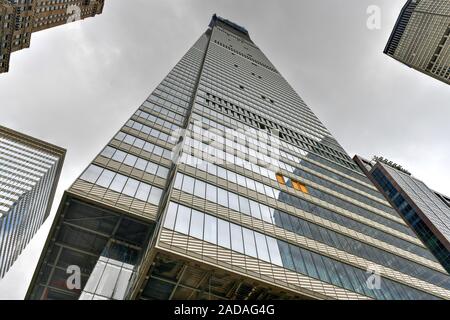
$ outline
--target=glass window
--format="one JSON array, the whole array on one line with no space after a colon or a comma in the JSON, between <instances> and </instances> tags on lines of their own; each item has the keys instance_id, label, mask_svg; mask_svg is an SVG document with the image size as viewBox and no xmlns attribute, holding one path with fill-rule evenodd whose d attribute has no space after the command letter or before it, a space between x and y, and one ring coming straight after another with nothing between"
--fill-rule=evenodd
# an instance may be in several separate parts
<instances>
[{"instance_id":1,"label":"glass window","mask_svg":"<svg viewBox=\"0 0 450 320\"><path fill-rule=\"evenodd\" d=\"M247 188L251 189L249 190L254 190L256 189L255 182L252 180L248 178L246 178L247 186Z\"/></svg>"},{"instance_id":2,"label":"glass window","mask_svg":"<svg viewBox=\"0 0 450 320\"><path fill-rule=\"evenodd\" d=\"M163 151L163 157L170 160L173 160L172 153L172 151L165 149Z\"/></svg>"},{"instance_id":3,"label":"glass window","mask_svg":"<svg viewBox=\"0 0 450 320\"><path fill-rule=\"evenodd\" d=\"M112 190L119 192L121 192L124 187L125 183L126 183L128 178L127 177L120 174L117 174L114 178L109 188Z\"/></svg>"},{"instance_id":4,"label":"glass window","mask_svg":"<svg viewBox=\"0 0 450 320\"><path fill-rule=\"evenodd\" d=\"M140 149L143 147L145 142L144 141L140 139L136 139L133 145L137 148Z\"/></svg>"},{"instance_id":5,"label":"glass window","mask_svg":"<svg viewBox=\"0 0 450 320\"><path fill-rule=\"evenodd\" d=\"M156 172L158 168L158 165L155 164L151 162L148 162L148 164L145 170L147 172L153 175L155 175Z\"/></svg>"},{"instance_id":6,"label":"glass window","mask_svg":"<svg viewBox=\"0 0 450 320\"><path fill-rule=\"evenodd\" d=\"M281 219L281 215L279 211L277 209L275 212L274 210L273 217L274 225L278 226L279 227L284 228L283 223Z\"/></svg>"},{"instance_id":7,"label":"glass window","mask_svg":"<svg viewBox=\"0 0 450 320\"><path fill-rule=\"evenodd\" d=\"M170 230L174 230L177 213L178 208L178 204L171 202L169 205L168 209L167 209L165 221L164 223L164 227L170 229Z\"/></svg>"},{"instance_id":8,"label":"glass window","mask_svg":"<svg viewBox=\"0 0 450 320\"><path fill-rule=\"evenodd\" d=\"M120 162L122 162L125 158L127 154L124 152L120 150L117 150L112 158L114 160Z\"/></svg>"},{"instance_id":9,"label":"glass window","mask_svg":"<svg viewBox=\"0 0 450 320\"><path fill-rule=\"evenodd\" d=\"M282 260L283 264L284 267L290 270L295 270L294 264L291 253L290 254L289 244L283 241L277 240L278 246L280 250Z\"/></svg>"},{"instance_id":10,"label":"glass window","mask_svg":"<svg viewBox=\"0 0 450 320\"><path fill-rule=\"evenodd\" d=\"M140 170L144 171L147 165L147 161L143 160L144 159L139 158L136 163L135 165L135 169L136 168Z\"/></svg>"},{"instance_id":11,"label":"glass window","mask_svg":"<svg viewBox=\"0 0 450 320\"><path fill-rule=\"evenodd\" d=\"M195 238L199 239L203 239L203 226L204 214L198 211L194 210L192 210L190 226L189 235Z\"/></svg>"},{"instance_id":12,"label":"glass window","mask_svg":"<svg viewBox=\"0 0 450 320\"><path fill-rule=\"evenodd\" d=\"M255 239L252 231L246 228L242 228L243 233L243 237L244 243L245 254L256 258L258 257L256 249Z\"/></svg>"},{"instance_id":13,"label":"glass window","mask_svg":"<svg viewBox=\"0 0 450 320\"><path fill-rule=\"evenodd\" d=\"M162 194L162 190L158 188L154 187L152 187L150 193L148 200L149 203L156 205L158 205Z\"/></svg>"},{"instance_id":14,"label":"glass window","mask_svg":"<svg viewBox=\"0 0 450 320\"><path fill-rule=\"evenodd\" d=\"M275 222L273 222L270 208L268 206L260 204L261 211L261 215L263 220L269 223L273 224Z\"/></svg>"},{"instance_id":15,"label":"glass window","mask_svg":"<svg viewBox=\"0 0 450 320\"><path fill-rule=\"evenodd\" d=\"M208 163L207 164L207 172L210 174L217 176L217 168L214 164Z\"/></svg>"},{"instance_id":16,"label":"glass window","mask_svg":"<svg viewBox=\"0 0 450 320\"><path fill-rule=\"evenodd\" d=\"M307 271L308 275L314 278L319 279L319 277L316 269L310 252L306 250L300 249Z\"/></svg>"},{"instance_id":17,"label":"glass window","mask_svg":"<svg viewBox=\"0 0 450 320\"><path fill-rule=\"evenodd\" d=\"M115 173L109 170L104 169L97 181L96 184L106 188L110 185L111 182L114 177Z\"/></svg>"},{"instance_id":18,"label":"glass window","mask_svg":"<svg viewBox=\"0 0 450 320\"><path fill-rule=\"evenodd\" d=\"M289 218L289 215L284 213L280 212L277 211L281 220L282 224L284 228L285 229L292 232L293 230L293 226L292 228L291 222Z\"/></svg>"},{"instance_id":19,"label":"glass window","mask_svg":"<svg viewBox=\"0 0 450 320\"><path fill-rule=\"evenodd\" d=\"M224 168L220 167L218 167L218 176L223 179L227 180L227 172Z\"/></svg>"},{"instance_id":20,"label":"glass window","mask_svg":"<svg viewBox=\"0 0 450 320\"><path fill-rule=\"evenodd\" d=\"M116 150L116 149L109 146L108 146L106 147L105 147L101 154L103 156L109 158L111 158Z\"/></svg>"},{"instance_id":21,"label":"glass window","mask_svg":"<svg viewBox=\"0 0 450 320\"><path fill-rule=\"evenodd\" d=\"M188 176L185 175L183 181L182 190L187 193L192 194L193 194L194 186L194 180L192 177Z\"/></svg>"},{"instance_id":22,"label":"glass window","mask_svg":"<svg viewBox=\"0 0 450 320\"><path fill-rule=\"evenodd\" d=\"M98 284L97 288L95 292L101 296L112 297L121 269L119 267L112 264L106 263Z\"/></svg>"},{"instance_id":23,"label":"glass window","mask_svg":"<svg viewBox=\"0 0 450 320\"><path fill-rule=\"evenodd\" d=\"M137 160L137 157L133 155L129 154L128 153L124 161L125 164L131 166L132 168L135 164Z\"/></svg>"},{"instance_id":24,"label":"glass window","mask_svg":"<svg viewBox=\"0 0 450 320\"><path fill-rule=\"evenodd\" d=\"M264 185L258 182L256 182L256 190L258 193L265 194L265 192Z\"/></svg>"},{"instance_id":25,"label":"glass window","mask_svg":"<svg viewBox=\"0 0 450 320\"><path fill-rule=\"evenodd\" d=\"M234 183L238 183L237 182L236 174L235 173L228 170L227 173L227 180Z\"/></svg>"},{"instance_id":26,"label":"glass window","mask_svg":"<svg viewBox=\"0 0 450 320\"><path fill-rule=\"evenodd\" d=\"M150 135L156 138L160 137L159 136L159 131L158 131L154 129L152 129L150 133Z\"/></svg>"},{"instance_id":27,"label":"glass window","mask_svg":"<svg viewBox=\"0 0 450 320\"><path fill-rule=\"evenodd\" d=\"M308 223L308 222L301 220L298 221L301 223L303 231L305 236L312 239L313 238L309 225L310 227L310 223Z\"/></svg>"},{"instance_id":28,"label":"glass window","mask_svg":"<svg viewBox=\"0 0 450 320\"><path fill-rule=\"evenodd\" d=\"M273 192L273 188L272 188L268 186L264 185L265 193L268 197L274 198L278 198L276 197L275 197Z\"/></svg>"},{"instance_id":29,"label":"glass window","mask_svg":"<svg viewBox=\"0 0 450 320\"><path fill-rule=\"evenodd\" d=\"M178 206L178 210L177 217L175 227L175 231L179 232L183 234L188 235L189 233L189 227L190 221L191 209L180 205Z\"/></svg>"},{"instance_id":30,"label":"glass window","mask_svg":"<svg viewBox=\"0 0 450 320\"><path fill-rule=\"evenodd\" d=\"M168 174L169 171L170 170L164 167L160 166L159 165L156 175L162 178L166 178Z\"/></svg>"},{"instance_id":31,"label":"glass window","mask_svg":"<svg viewBox=\"0 0 450 320\"><path fill-rule=\"evenodd\" d=\"M299 219L296 217L289 215L292 227L294 233L296 233L300 235L304 235L303 230L301 226L300 219Z\"/></svg>"},{"instance_id":32,"label":"glass window","mask_svg":"<svg viewBox=\"0 0 450 320\"><path fill-rule=\"evenodd\" d=\"M252 200L249 201L250 205L250 210L251 216L252 216L258 219L261 219L261 215L260 208L258 203Z\"/></svg>"},{"instance_id":33,"label":"glass window","mask_svg":"<svg viewBox=\"0 0 450 320\"><path fill-rule=\"evenodd\" d=\"M94 165L90 165L85 171L80 178L80 179L93 183L95 183L98 178L102 172L103 168Z\"/></svg>"},{"instance_id":34,"label":"glass window","mask_svg":"<svg viewBox=\"0 0 450 320\"><path fill-rule=\"evenodd\" d=\"M145 141L143 148L145 150L150 153L152 153L154 148L154 145L150 143L146 142Z\"/></svg>"},{"instance_id":35,"label":"glass window","mask_svg":"<svg viewBox=\"0 0 450 320\"><path fill-rule=\"evenodd\" d=\"M137 122L133 122L135 123L131 126L138 131L141 131L143 127L143 125Z\"/></svg>"},{"instance_id":36,"label":"glass window","mask_svg":"<svg viewBox=\"0 0 450 320\"><path fill-rule=\"evenodd\" d=\"M256 232L254 232L256 243L257 251L259 259L270 263L270 259L269 252L267 247L266 238L263 234Z\"/></svg>"},{"instance_id":37,"label":"glass window","mask_svg":"<svg viewBox=\"0 0 450 320\"><path fill-rule=\"evenodd\" d=\"M230 223L231 236L231 240L232 250L242 253L244 253L243 241L242 234L242 228L236 224Z\"/></svg>"},{"instance_id":38,"label":"glass window","mask_svg":"<svg viewBox=\"0 0 450 320\"><path fill-rule=\"evenodd\" d=\"M329 277L324 263L320 255L313 253L312 254L313 261L314 263L320 279L325 282L330 282L330 278Z\"/></svg>"},{"instance_id":39,"label":"glass window","mask_svg":"<svg viewBox=\"0 0 450 320\"><path fill-rule=\"evenodd\" d=\"M214 203L217 203L217 187L210 185L209 184L206 190L206 196L207 200L208 200Z\"/></svg>"},{"instance_id":40,"label":"glass window","mask_svg":"<svg viewBox=\"0 0 450 320\"><path fill-rule=\"evenodd\" d=\"M268 247L271 260L272 264L278 265L279 266L283 266L283 264L279 248L277 242L277 240L271 237L266 237Z\"/></svg>"},{"instance_id":41,"label":"glass window","mask_svg":"<svg viewBox=\"0 0 450 320\"><path fill-rule=\"evenodd\" d=\"M354 289L352 285L349 280L349 278L346 272L346 267L350 268L350 266L347 266L341 263L335 263L335 265L337 272L340 277L342 284L343 282L343 287L349 290L353 291Z\"/></svg>"},{"instance_id":42,"label":"glass window","mask_svg":"<svg viewBox=\"0 0 450 320\"><path fill-rule=\"evenodd\" d=\"M231 192L228 192L229 202L229 207L234 210L239 211L239 202L238 195L235 194Z\"/></svg>"},{"instance_id":43,"label":"glass window","mask_svg":"<svg viewBox=\"0 0 450 320\"><path fill-rule=\"evenodd\" d=\"M335 263L333 263L331 259L324 258L323 260L326 268L327 270L332 284L342 287L342 283L338 274L335 268Z\"/></svg>"},{"instance_id":44,"label":"glass window","mask_svg":"<svg viewBox=\"0 0 450 320\"><path fill-rule=\"evenodd\" d=\"M174 186L174 188L180 190L182 189L182 185L183 175L179 173L177 173L176 176Z\"/></svg>"},{"instance_id":45,"label":"glass window","mask_svg":"<svg viewBox=\"0 0 450 320\"><path fill-rule=\"evenodd\" d=\"M158 146L154 146L153 153L159 156L161 156L163 152L163 148L162 148Z\"/></svg>"},{"instance_id":46,"label":"glass window","mask_svg":"<svg viewBox=\"0 0 450 320\"><path fill-rule=\"evenodd\" d=\"M308 273L305 265L303 261L303 256L302 256L299 248L295 246L290 246L291 252L293 259L294 265L297 272L306 275L308 275Z\"/></svg>"},{"instance_id":47,"label":"glass window","mask_svg":"<svg viewBox=\"0 0 450 320\"><path fill-rule=\"evenodd\" d=\"M226 190L219 188L218 189L218 203L223 206L226 207L228 207L228 192Z\"/></svg>"},{"instance_id":48,"label":"glass window","mask_svg":"<svg viewBox=\"0 0 450 320\"><path fill-rule=\"evenodd\" d=\"M230 226L229 222L219 219L218 220L218 245L227 248L231 249L230 240Z\"/></svg>"},{"instance_id":49,"label":"glass window","mask_svg":"<svg viewBox=\"0 0 450 320\"><path fill-rule=\"evenodd\" d=\"M132 145L136 139L136 138L130 135L126 135L126 136L124 140L125 143Z\"/></svg>"},{"instance_id":50,"label":"glass window","mask_svg":"<svg viewBox=\"0 0 450 320\"><path fill-rule=\"evenodd\" d=\"M147 201L149 193L150 193L151 187L150 185L144 183L140 183L136 194L135 197L143 201Z\"/></svg>"},{"instance_id":51,"label":"glass window","mask_svg":"<svg viewBox=\"0 0 450 320\"><path fill-rule=\"evenodd\" d=\"M280 174L277 173L276 175L276 179L280 184L285 185L286 183L284 177Z\"/></svg>"},{"instance_id":52,"label":"glass window","mask_svg":"<svg viewBox=\"0 0 450 320\"><path fill-rule=\"evenodd\" d=\"M245 177L241 176L242 175L237 175L237 180L238 184L244 187L247 187L246 182L246 181Z\"/></svg>"},{"instance_id":53,"label":"glass window","mask_svg":"<svg viewBox=\"0 0 450 320\"><path fill-rule=\"evenodd\" d=\"M206 189L206 185L203 181L197 180L195 182L194 195L204 199L205 197Z\"/></svg>"},{"instance_id":54,"label":"glass window","mask_svg":"<svg viewBox=\"0 0 450 320\"><path fill-rule=\"evenodd\" d=\"M239 200L240 212L246 215L250 215L250 211L249 200L241 196L239 196Z\"/></svg>"},{"instance_id":55,"label":"glass window","mask_svg":"<svg viewBox=\"0 0 450 320\"><path fill-rule=\"evenodd\" d=\"M208 242L215 244L217 244L217 218L214 217L209 215L205 215L204 231L204 235L203 239Z\"/></svg>"},{"instance_id":56,"label":"glass window","mask_svg":"<svg viewBox=\"0 0 450 320\"><path fill-rule=\"evenodd\" d=\"M138 188L139 183L140 182L134 179L130 178L129 178L126 184L124 190L123 188L123 193L132 197L134 197L135 194Z\"/></svg>"},{"instance_id":57,"label":"glass window","mask_svg":"<svg viewBox=\"0 0 450 320\"><path fill-rule=\"evenodd\" d=\"M124 137L125 139L126 134L122 132L118 132L115 137L115 139L120 140L118 141L123 141Z\"/></svg>"}]
</instances>

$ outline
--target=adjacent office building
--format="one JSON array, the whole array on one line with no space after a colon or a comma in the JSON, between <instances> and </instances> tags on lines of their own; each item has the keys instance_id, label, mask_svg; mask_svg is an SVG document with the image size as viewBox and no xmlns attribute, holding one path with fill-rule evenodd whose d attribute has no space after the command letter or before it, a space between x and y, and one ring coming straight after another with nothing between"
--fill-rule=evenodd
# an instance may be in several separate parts
<instances>
[{"instance_id":1,"label":"adjacent office building","mask_svg":"<svg viewBox=\"0 0 450 320\"><path fill-rule=\"evenodd\" d=\"M391 206L252 40L246 28L214 15L207 30L189 50L65 193L27 294L28 299L359 299L450 299L449 274L397 212Z\"/></svg>"},{"instance_id":2,"label":"adjacent office building","mask_svg":"<svg viewBox=\"0 0 450 320\"><path fill-rule=\"evenodd\" d=\"M0 73L9 71L9 62L11 53L29 47L32 33L61 25L78 20L97 15L102 13L104 4L104 0L59 0L55 1L37 0L0 0Z\"/></svg>"},{"instance_id":3,"label":"adjacent office building","mask_svg":"<svg viewBox=\"0 0 450 320\"><path fill-rule=\"evenodd\" d=\"M51 206L64 159L65 150L48 143L0 126L0 279L4 277L6 273L13 264L50 213Z\"/></svg>"},{"instance_id":4,"label":"adjacent office building","mask_svg":"<svg viewBox=\"0 0 450 320\"><path fill-rule=\"evenodd\" d=\"M431 189L424 183L413 176L407 171L395 163L379 157L375 157L371 162L359 156L355 156L354 160L359 164L361 168L385 196L397 211L414 230L419 237L441 263L446 270L450 272L450 198Z\"/></svg>"},{"instance_id":5,"label":"adjacent office building","mask_svg":"<svg viewBox=\"0 0 450 320\"><path fill-rule=\"evenodd\" d=\"M397 21L387 44L384 50L384 53L408 66L435 78L445 83L450 84L450 1L446 0L408 0L403 8Z\"/></svg>"}]
</instances>

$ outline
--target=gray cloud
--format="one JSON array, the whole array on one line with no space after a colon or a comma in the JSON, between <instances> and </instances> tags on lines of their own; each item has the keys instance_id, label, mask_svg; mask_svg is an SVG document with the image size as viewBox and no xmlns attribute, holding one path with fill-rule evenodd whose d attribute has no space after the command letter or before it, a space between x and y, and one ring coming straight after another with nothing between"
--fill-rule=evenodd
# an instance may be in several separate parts
<instances>
[{"instance_id":1,"label":"gray cloud","mask_svg":"<svg viewBox=\"0 0 450 320\"><path fill-rule=\"evenodd\" d=\"M23 298L62 193L157 85L206 28L211 16L215 12L246 27L257 44L351 155L357 153L369 157L377 153L398 162L438 191L450 194L449 147L450 87L406 67L381 54L404 0L286 0L282 1L250 0L153 0L107 0L103 15L32 35L31 49L12 54L10 73L0 75L1 124L67 148L68 152L52 215L0 285L0 299ZM382 9L382 30L371 31L366 28L366 8L373 3Z\"/></svg>"}]
</instances>

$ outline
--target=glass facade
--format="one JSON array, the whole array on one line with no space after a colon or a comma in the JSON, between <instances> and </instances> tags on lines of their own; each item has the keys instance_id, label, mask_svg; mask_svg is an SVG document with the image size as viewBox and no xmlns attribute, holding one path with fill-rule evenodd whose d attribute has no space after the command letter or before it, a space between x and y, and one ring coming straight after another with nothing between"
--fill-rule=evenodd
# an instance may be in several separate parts
<instances>
[{"instance_id":1,"label":"glass facade","mask_svg":"<svg viewBox=\"0 0 450 320\"><path fill-rule=\"evenodd\" d=\"M446 0L408 0L401 12L384 52L395 59L417 70L433 77L450 85L450 3Z\"/></svg>"},{"instance_id":2,"label":"glass facade","mask_svg":"<svg viewBox=\"0 0 450 320\"><path fill-rule=\"evenodd\" d=\"M4 276L48 216L65 153L62 149L52 151L52 146L18 133L0 126L0 250L0 279Z\"/></svg>"},{"instance_id":3,"label":"glass facade","mask_svg":"<svg viewBox=\"0 0 450 320\"><path fill-rule=\"evenodd\" d=\"M421 181L408 174L399 171L389 166L380 163L376 166L374 166L370 173L377 184L398 211L415 231L422 240L447 271L450 271L450 243L449 239L450 233L450 208L435 192L431 190Z\"/></svg>"},{"instance_id":4,"label":"glass facade","mask_svg":"<svg viewBox=\"0 0 450 320\"><path fill-rule=\"evenodd\" d=\"M123 299L299 299L450 299L449 275L403 219L392 207L252 40L244 28L215 15L208 29L98 155L67 192L67 197L103 210L105 218L110 214L138 220L146 226L147 238L138 243L138 259L132 263L116 258L108 265L107 245L111 232L93 251L93 261L85 272L87 285L76 291L52 284L65 282L66 275L50 271L63 265L50 255L61 245L53 240L63 236L56 226L67 224L65 212L84 213L73 209L61 209L27 296L33 299L70 298L122 299L110 290L128 276L127 272L121 277L120 268L133 271ZM111 282L106 290L96 289L89 283L102 284L97 268L111 271ZM370 285L372 277L380 277L381 287ZM70 237L63 249L79 246ZM93 225L82 231L93 236L97 233Z\"/></svg>"}]
</instances>

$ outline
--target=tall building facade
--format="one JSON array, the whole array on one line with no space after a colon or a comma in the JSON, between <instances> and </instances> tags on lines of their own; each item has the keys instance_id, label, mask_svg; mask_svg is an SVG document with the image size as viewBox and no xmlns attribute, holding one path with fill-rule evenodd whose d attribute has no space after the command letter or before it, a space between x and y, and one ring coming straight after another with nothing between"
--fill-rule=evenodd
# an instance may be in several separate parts
<instances>
[{"instance_id":1,"label":"tall building facade","mask_svg":"<svg viewBox=\"0 0 450 320\"><path fill-rule=\"evenodd\" d=\"M47 143L25 135L4 127L0 126L0 279L4 277L7 272L50 213L51 206L64 159L65 150Z\"/></svg>"},{"instance_id":2,"label":"tall building facade","mask_svg":"<svg viewBox=\"0 0 450 320\"><path fill-rule=\"evenodd\" d=\"M355 156L354 158L361 168L385 196L397 211L413 229L449 273L450 271L450 198L429 188L425 183L411 175L408 171L391 162L379 157L369 161L359 156Z\"/></svg>"},{"instance_id":3,"label":"tall building facade","mask_svg":"<svg viewBox=\"0 0 450 320\"><path fill-rule=\"evenodd\" d=\"M387 44L385 48L384 53L408 66L435 78L445 83L450 84L450 1L446 0L408 0L401 12Z\"/></svg>"},{"instance_id":4,"label":"tall building facade","mask_svg":"<svg viewBox=\"0 0 450 320\"><path fill-rule=\"evenodd\" d=\"M7 72L9 68L10 53L29 47L32 33L89 17L93 17L98 14L101 14L104 6L104 0L57 0L53 1L39 0L0 0L0 73Z\"/></svg>"},{"instance_id":5,"label":"tall building facade","mask_svg":"<svg viewBox=\"0 0 450 320\"><path fill-rule=\"evenodd\" d=\"M65 194L27 294L28 299L376 299L450 299L449 275L398 214L394 210L252 40L245 28L215 15L206 31L74 183Z\"/></svg>"}]
</instances>

